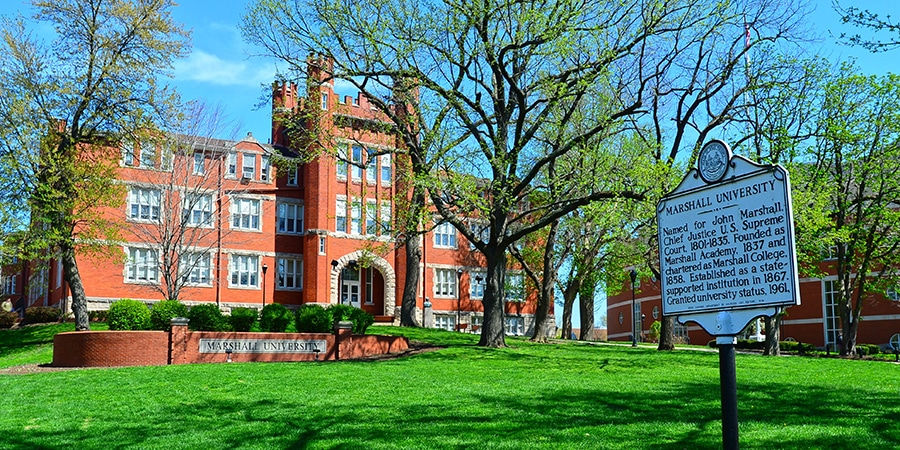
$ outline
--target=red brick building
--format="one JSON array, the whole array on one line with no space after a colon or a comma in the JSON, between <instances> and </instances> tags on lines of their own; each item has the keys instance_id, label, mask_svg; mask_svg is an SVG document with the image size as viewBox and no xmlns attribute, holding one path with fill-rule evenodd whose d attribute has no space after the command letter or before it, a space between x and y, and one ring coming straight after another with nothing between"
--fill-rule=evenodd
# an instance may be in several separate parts
<instances>
[{"instance_id":1,"label":"red brick building","mask_svg":"<svg viewBox=\"0 0 900 450\"><path fill-rule=\"evenodd\" d=\"M104 309L120 298L134 298L151 304L166 297L166 286L179 284L178 298L188 304L215 302L226 310L232 307L259 307L272 302L288 305L349 303L370 312L381 322L398 322L405 269L403 249L397 249L390 233L397 195L406 195L395 181L398 168L395 137L385 132L384 118L363 96L338 98L332 85L318 74L323 61L312 62L310 76L314 83L305 97L293 83L276 84L273 89L273 122L271 144L263 144L250 135L237 141L180 137L169 152L160 142L123 142L119 174L126 200L120 210L97 211L124 222L124 242L113 246L112 258L78 258L90 310ZM485 273L483 259L450 224L439 223L423 237L424 271L417 295L417 317L437 328L477 330L481 323ZM57 305L68 310L70 297L58 263L51 259L48 264L5 268L3 292L11 298L23 298L27 306ZM524 335L534 329L534 295L526 296L524 274L512 269L508 274L507 332ZM288 127L276 119L286 112L315 107L315 119L337 148L324 150L314 143L293 139ZM308 158L293 167L301 154Z\"/></svg>"},{"instance_id":2,"label":"red brick building","mask_svg":"<svg viewBox=\"0 0 900 450\"><path fill-rule=\"evenodd\" d=\"M829 343L832 350L841 331L839 314L834 303L837 289L837 277L827 276L823 278L800 278L801 305L788 307L781 328L781 340L791 339L824 348ZM632 322L645 338L653 322L661 319L661 303L660 284L658 280L641 280L635 291L635 314L632 314L632 292L627 284L620 293L607 297L608 336L610 340L632 341ZM892 337L900 332L900 289L889 291L887 297L871 294L864 304L857 339L859 343L883 345L888 344ZM690 343L703 345L714 338L695 323L689 322L687 326L677 325L674 333ZM827 270L827 260L822 266ZM748 331L746 338L753 333Z\"/></svg>"}]
</instances>

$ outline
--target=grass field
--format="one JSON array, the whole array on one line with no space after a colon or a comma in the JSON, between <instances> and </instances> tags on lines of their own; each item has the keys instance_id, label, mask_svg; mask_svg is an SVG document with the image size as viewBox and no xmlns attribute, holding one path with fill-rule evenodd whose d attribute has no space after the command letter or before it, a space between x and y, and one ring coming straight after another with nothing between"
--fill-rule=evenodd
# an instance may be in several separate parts
<instances>
[{"instance_id":1,"label":"grass field","mask_svg":"<svg viewBox=\"0 0 900 450\"><path fill-rule=\"evenodd\" d=\"M22 375L0 375L0 449L93 448L228 449L232 448L449 449L700 449L721 447L718 354L694 351L657 352L652 348L571 343L538 345L510 338L510 348L498 350L475 347L477 336L430 330L372 327L373 332L401 334L446 348L405 358L372 362L258 363L73 370ZM737 355L737 366L741 447L746 449L821 448L885 449L900 448L900 365L885 362L795 357L767 358L755 355ZM0 367L50 362L52 334L72 326L56 325L0 332Z\"/></svg>"}]
</instances>

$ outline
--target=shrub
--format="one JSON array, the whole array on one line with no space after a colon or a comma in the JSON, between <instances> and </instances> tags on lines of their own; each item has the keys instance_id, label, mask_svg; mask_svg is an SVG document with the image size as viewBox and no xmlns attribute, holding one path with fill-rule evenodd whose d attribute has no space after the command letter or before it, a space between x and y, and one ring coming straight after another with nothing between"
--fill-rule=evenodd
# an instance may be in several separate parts
<instances>
[{"instance_id":1,"label":"shrub","mask_svg":"<svg viewBox=\"0 0 900 450\"><path fill-rule=\"evenodd\" d=\"M260 330L267 332L284 332L291 320L291 315L287 308L280 304L276 303L272 303L265 306L262 310L260 321Z\"/></svg>"},{"instance_id":2,"label":"shrub","mask_svg":"<svg viewBox=\"0 0 900 450\"><path fill-rule=\"evenodd\" d=\"M171 331L171 319L178 317L187 317L188 309L184 304L177 300L163 300L153 305L151 312L151 329L156 330Z\"/></svg>"},{"instance_id":3,"label":"shrub","mask_svg":"<svg viewBox=\"0 0 900 450\"><path fill-rule=\"evenodd\" d=\"M227 320L220 310L217 305L210 303L192 306L188 312L186 317L190 319L189 325L189 329L193 331L226 331L230 328Z\"/></svg>"},{"instance_id":4,"label":"shrub","mask_svg":"<svg viewBox=\"0 0 900 450\"><path fill-rule=\"evenodd\" d=\"M95 310L88 312L89 318L90 321L101 322L106 322L107 320L108 310Z\"/></svg>"},{"instance_id":5,"label":"shrub","mask_svg":"<svg viewBox=\"0 0 900 450\"><path fill-rule=\"evenodd\" d=\"M150 311L146 304L139 301L130 299L122 299L113 302L110 306L107 318L110 330L144 330L149 329L150 323Z\"/></svg>"},{"instance_id":6,"label":"shrub","mask_svg":"<svg viewBox=\"0 0 900 450\"><path fill-rule=\"evenodd\" d=\"M55 307L30 307L25 310L24 317L24 323L30 324L43 323L58 322L60 317L60 310Z\"/></svg>"},{"instance_id":7,"label":"shrub","mask_svg":"<svg viewBox=\"0 0 900 450\"><path fill-rule=\"evenodd\" d=\"M856 349L858 356L875 355L880 352L880 347L876 345L872 344L857 344Z\"/></svg>"},{"instance_id":8,"label":"shrub","mask_svg":"<svg viewBox=\"0 0 900 450\"><path fill-rule=\"evenodd\" d=\"M332 331L334 318L330 312L320 305L316 304L305 304L298 309L295 314L295 323L297 331L303 333L328 333Z\"/></svg>"},{"instance_id":9,"label":"shrub","mask_svg":"<svg viewBox=\"0 0 900 450\"><path fill-rule=\"evenodd\" d=\"M651 324L649 335L650 342L657 342L660 336L661 330L662 325L660 321L656 320Z\"/></svg>"},{"instance_id":10,"label":"shrub","mask_svg":"<svg viewBox=\"0 0 900 450\"><path fill-rule=\"evenodd\" d=\"M4 329L11 328L15 323L18 318L18 314L13 312L0 311L0 329Z\"/></svg>"},{"instance_id":11,"label":"shrub","mask_svg":"<svg viewBox=\"0 0 900 450\"><path fill-rule=\"evenodd\" d=\"M258 317L258 311L253 308L246 308L240 307L231 309L230 321L233 331L246 332L250 331L253 325L256 321Z\"/></svg>"},{"instance_id":12,"label":"shrub","mask_svg":"<svg viewBox=\"0 0 900 450\"><path fill-rule=\"evenodd\" d=\"M329 306L328 310L332 313L333 320L332 329L340 321L349 321L353 322L353 334L364 334L368 327L374 323L374 316L358 308L353 307L349 305L336 304Z\"/></svg>"}]
</instances>

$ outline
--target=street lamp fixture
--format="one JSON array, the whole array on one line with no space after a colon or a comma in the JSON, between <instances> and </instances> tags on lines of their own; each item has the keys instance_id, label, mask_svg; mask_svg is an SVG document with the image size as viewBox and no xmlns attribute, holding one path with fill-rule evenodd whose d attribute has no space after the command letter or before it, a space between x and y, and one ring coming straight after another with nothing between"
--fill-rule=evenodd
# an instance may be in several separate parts
<instances>
[{"instance_id":1,"label":"street lamp fixture","mask_svg":"<svg viewBox=\"0 0 900 450\"><path fill-rule=\"evenodd\" d=\"M635 311L636 311L635 304L635 285L637 278L637 273L635 269L632 269L629 274L631 280L632 302L632 336L633 338L632 347L637 347L637 332L635 322L636 322Z\"/></svg>"}]
</instances>

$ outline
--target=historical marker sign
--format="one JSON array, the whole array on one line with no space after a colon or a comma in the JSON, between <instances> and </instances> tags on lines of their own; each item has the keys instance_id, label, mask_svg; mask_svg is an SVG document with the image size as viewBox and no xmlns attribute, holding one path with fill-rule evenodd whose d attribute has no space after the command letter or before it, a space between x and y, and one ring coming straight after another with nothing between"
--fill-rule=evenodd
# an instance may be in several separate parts
<instances>
[{"instance_id":1,"label":"historical marker sign","mask_svg":"<svg viewBox=\"0 0 900 450\"><path fill-rule=\"evenodd\" d=\"M698 169L692 169L678 188L660 201L657 208L663 315L686 315L714 311L800 304L788 172L781 166L761 166L739 156L732 156L723 142L713 141L701 151Z\"/></svg>"}]
</instances>

